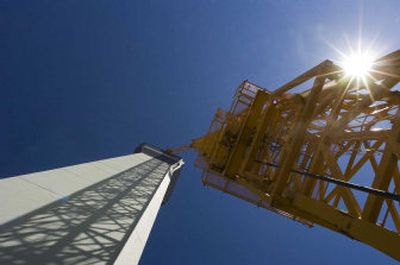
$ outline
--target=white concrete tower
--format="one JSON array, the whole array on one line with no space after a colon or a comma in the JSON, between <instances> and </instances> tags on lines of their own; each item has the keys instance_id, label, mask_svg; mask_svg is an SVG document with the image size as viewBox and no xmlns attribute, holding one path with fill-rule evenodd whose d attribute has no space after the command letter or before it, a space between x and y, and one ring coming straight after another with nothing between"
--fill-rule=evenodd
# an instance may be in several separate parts
<instances>
[{"instance_id":1,"label":"white concrete tower","mask_svg":"<svg viewBox=\"0 0 400 265\"><path fill-rule=\"evenodd\" d=\"M30 174L7 178L0 180L0 264L137 264L139 260L160 206L169 196L183 164L183 159L146 144L138 147L135 154Z\"/></svg>"}]
</instances>

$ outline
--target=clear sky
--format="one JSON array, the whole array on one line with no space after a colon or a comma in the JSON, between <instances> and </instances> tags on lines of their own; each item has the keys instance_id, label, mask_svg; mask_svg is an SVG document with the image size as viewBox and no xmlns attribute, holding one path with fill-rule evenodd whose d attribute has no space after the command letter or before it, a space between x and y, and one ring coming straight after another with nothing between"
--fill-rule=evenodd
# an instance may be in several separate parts
<instances>
[{"instance_id":1,"label":"clear sky","mask_svg":"<svg viewBox=\"0 0 400 265\"><path fill-rule=\"evenodd\" d=\"M134 1L68 0L14 1L0 0L0 85L1 93L0 116L0 176L5 177L132 153L137 143L148 142L163 147L179 145L205 133L216 107L228 107L235 89L242 80L247 79L271 90L276 88L324 59L339 57L327 42L345 50L347 38L351 44L356 41L362 27L362 37L366 43L376 40L374 45L382 54L399 48L400 1L330 1L326 0L288 1L253 1L247 0L205 1ZM311 229L219 192L202 186L200 179L201 172L193 167L194 153L183 154L186 164L171 200L161 210L142 258L142 264L352 264L396 264L392 259L367 246L317 226Z\"/></svg>"}]
</instances>

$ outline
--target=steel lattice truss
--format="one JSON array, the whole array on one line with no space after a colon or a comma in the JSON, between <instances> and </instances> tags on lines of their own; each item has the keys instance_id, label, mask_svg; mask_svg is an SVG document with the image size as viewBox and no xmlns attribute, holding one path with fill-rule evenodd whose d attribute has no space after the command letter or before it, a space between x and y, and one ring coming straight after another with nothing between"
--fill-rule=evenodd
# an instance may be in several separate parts
<instances>
[{"instance_id":1,"label":"steel lattice truss","mask_svg":"<svg viewBox=\"0 0 400 265\"><path fill-rule=\"evenodd\" d=\"M400 49L377 60L370 74L363 82L347 77L340 67L327 60L272 92L245 81L239 86L233 104L228 112L218 109L207 135L192 141L192 146L200 153L196 165L204 169L203 182L207 185L236 196L255 204L309 225L318 224L365 243L400 261L400 209L399 205L400 183L399 171L400 143L400 95L398 83L400 78Z\"/></svg>"}]
</instances>

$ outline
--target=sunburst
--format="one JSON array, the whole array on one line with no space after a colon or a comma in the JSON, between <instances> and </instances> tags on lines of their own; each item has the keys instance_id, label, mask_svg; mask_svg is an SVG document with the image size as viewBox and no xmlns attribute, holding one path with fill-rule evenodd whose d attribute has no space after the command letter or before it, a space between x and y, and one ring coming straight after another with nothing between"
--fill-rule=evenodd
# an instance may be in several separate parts
<instances>
[{"instance_id":1,"label":"sunburst","mask_svg":"<svg viewBox=\"0 0 400 265\"><path fill-rule=\"evenodd\" d=\"M365 88L373 101L372 94L370 90L369 83L372 81L376 81L371 74L375 66L376 58L376 54L368 50L363 50L360 43L357 50L350 48L350 52L346 53L342 51L340 60L338 62L339 66L341 66L343 70L343 74L342 76L348 83L347 87L350 88L351 87L355 88L357 94Z\"/></svg>"}]
</instances>

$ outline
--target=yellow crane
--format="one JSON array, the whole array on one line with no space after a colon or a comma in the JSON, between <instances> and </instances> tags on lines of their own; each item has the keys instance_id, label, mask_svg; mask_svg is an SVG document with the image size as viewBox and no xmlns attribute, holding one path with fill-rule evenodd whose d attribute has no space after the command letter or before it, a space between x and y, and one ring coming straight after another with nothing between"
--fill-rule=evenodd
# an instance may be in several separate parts
<instances>
[{"instance_id":1,"label":"yellow crane","mask_svg":"<svg viewBox=\"0 0 400 265\"><path fill-rule=\"evenodd\" d=\"M346 73L343 68L327 60L314 67L283 86L271 92L248 81L241 82L228 112L218 108L207 134L194 140L190 144L169 151L174 152L192 148L199 152L195 165L204 170L202 180L204 184L310 226L317 224L369 245L400 261L400 179L399 175L400 139L400 93L397 85L400 79L400 49L376 60L365 76L353 76Z\"/></svg>"}]
</instances>

